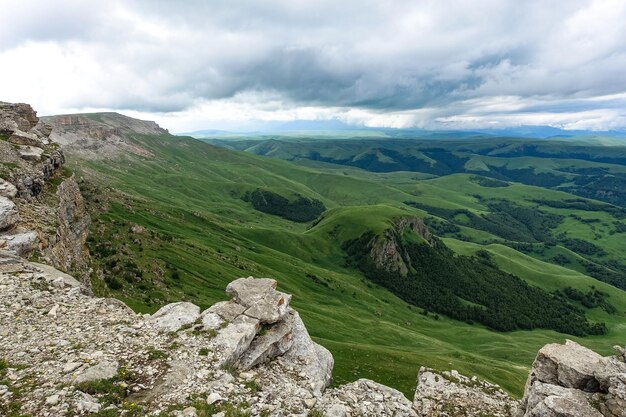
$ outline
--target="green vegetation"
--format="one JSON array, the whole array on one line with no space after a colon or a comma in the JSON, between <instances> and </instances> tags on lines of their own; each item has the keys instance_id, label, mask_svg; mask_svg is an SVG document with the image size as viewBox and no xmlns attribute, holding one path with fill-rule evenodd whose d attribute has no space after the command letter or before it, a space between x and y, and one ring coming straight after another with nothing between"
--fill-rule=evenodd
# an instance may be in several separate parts
<instances>
[{"instance_id":1,"label":"green vegetation","mask_svg":"<svg viewBox=\"0 0 626 417\"><path fill-rule=\"evenodd\" d=\"M491 259L490 253L484 250L476 251L475 257L457 256L441 242L435 241L434 245L399 241L399 252L405 254L410 270L405 276L395 272L390 272L375 263L369 255L376 238L370 232L357 239L345 243L344 247L351 263L373 281L389 289L401 298L412 304L468 323L479 322L494 330L505 331L544 328L579 336L605 334L607 330L604 323L589 323L581 310L568 303L561 297L556 298L541 289L529 285L515 276L503 272ZM565 295L573 294L566 287Z\"/></svg>"},{"instance_id":2,"label":"green vegetation","mask_svg":"<svg viewBox=\"0 0 626 417\"><path fill-rule=\"evenodd\" d=\"M220 148L189 138L137 135L133 142L149 151L152 157L128 155L116 161L72 161L94 220L88 245L93 256L93 288L99 294L119 297L137 311L153 312L167 302L190 300L204 308L227 297L223 289L234 278L251 275L277 278L281 290L293 294L292 304L300 313L313 338L335 355L334 382L339 384L366 377L397 388L411 396L420 365L442 370L453 369L498 383L513 394L520 395L534 356L542 345L570 338L607 355L614 344L622 343L626 320L626 293L589 276L591 267L607 282L621 282L619 266L623 261L623 236L616 232L615 222L623 222L616 211L553 207L534 200L562 201L579 199L593 205L606 204L559 191L511 182L507 187L486 187L471 179L477 173L440 176L410 172L370 172L348 166L308 160L295 163ZM442 226L433 229L464 264L450 264L450 272L466 264L494 273L485 280L512 274L527 283L526 293L538 288L549 294L570 287L586 294L596 288L616 311L611 314L599 304L590 308L569 296L556 301L557 307L570 303L580 310L578 324L585 315L589 322L606 323L607 334L581 338L545 329L496 332L477 322L469 324L440 313L426 313L346 263L342 243L369 233L380 237L400 216L417 216ZM327 209L313 223L300 223L253 209L241 196L262 189L294 200L294 196L320 201ZM410 153L418 165L461 170L470 159L434 149ZM580 239L601 247L605 254L580 254L564 246L565 239ZM476 162L506 163L511 170L526 169L537 160L503 161L491 156L476 158ZM463 307L480 304L482 300L469 295L460 302ZM569 178L575 174L556 173L544 164L539 168ZM452 216L442 215L440 210L464 210ZM503 272L495 272L482 251L490 253L490 261ZM514 234L524 240L518 242L502 237ZM469 219L490 223L489 229ZM524 253L511 247L523 243ZM550 261L560 255L562 266ZM419 203L421 208L407 205L407 201ZM345 158L338 150L335 158Z\"/></svg>"},{"instance_id":3,"label":"green vegetation","mask_svg":"<svg viewBox=\"0 0 626 417\"><path fill-rule=\"evenodd\" d=\"M134 380L136 377L125 368L121 367L113 378L84 382L76 385L76 389L91 395L97 396L99 402L105 407L112 404L122 405L125 399L128 395L127 389L128 383Z\"/></svg>"},{"instance_id":4,"label":"green vegetation","mask_svg":"<svg viewBox=\"0 0 626 417\"><path fill-rule=\"evenodd\" d=\"M321 215L326 209L323 203L320 200L310 199L297 194L295 201L290 201L286 198L276 193L269 191L258 189L244 195L243 200L251 202L252 206L256 209L262 212L275 215L297 222L307 222L315 219Z\"/></svg>"}]
</instances>

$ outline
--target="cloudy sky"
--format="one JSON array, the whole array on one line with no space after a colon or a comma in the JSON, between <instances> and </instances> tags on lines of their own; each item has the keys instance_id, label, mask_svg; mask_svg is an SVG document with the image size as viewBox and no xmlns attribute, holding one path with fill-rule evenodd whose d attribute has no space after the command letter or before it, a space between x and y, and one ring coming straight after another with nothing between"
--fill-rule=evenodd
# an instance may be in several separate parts
<instances>
[{"instance_id":1,"label":"cloudy sky","mask_svg":"<svg viewBox=\"0 0 626 417\"><path fill-rule=\"evenodd\" d=\"M188 131L206 128L241 130L257 127L264 121L337 120L357 125L438 129L546 125L571 129L626 129L626 1L622 0L418 0L125 0L0 0L0 101L30 102L42 115L100 110L112 110L157 121L174 131Z\"/></svg>"}]
</instances>

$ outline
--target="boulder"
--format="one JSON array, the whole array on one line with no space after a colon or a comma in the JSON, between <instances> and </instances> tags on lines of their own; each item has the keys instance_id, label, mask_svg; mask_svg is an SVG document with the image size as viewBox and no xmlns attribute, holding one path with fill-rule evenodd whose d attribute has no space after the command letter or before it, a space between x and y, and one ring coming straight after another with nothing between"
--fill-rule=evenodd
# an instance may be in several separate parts
<instances>
[{"instance_id":1,"label":"boulder","mask_svg":"<svg viewBox=\"0 0 626 417\"><path fill-rule=\"evenodd\" d=\"M313 341L299 315L295 310L289 309L285 321L290 328L293 334L293 340L291 348L282 356L283 361L291 364L296 368L300 370L301 374L309 381L312 391L318 395L330 384L332 377L332 372L334 361L331 353L325 348Z\"/></svg>"},{"instance_id":2,"label":"boulder","mask_svg":"<svg viewBox=\"0 0 626 417\"><path fill-rule=\"evenodd\" d=\"M558 344L549 344L540 349L530 372L529 379L560 386L567 388L573 388L591 392L597 391L600 385L593 374L602 367L602 356L589 349L582 346L568 339L564 345Z\"/></svg>"},{"instance_id":3,"label":"boulder","mask_svg":"<svg viewBox=\"0 0 626 417\"><path fill-rule=\"evenodd\" d=\"M37 232L33 231L11 235L4 236L1 238L5 239L5 248L12 251L21 256L25 256L37 248L39 240Z\"/></svg>"},{"instance_id":4,"label":"boulder","mask_svg":"<svg viewBox=\"0 0 626 417\"><path fill-rule=\"evenodd\" d=\"M626 417L626 364L622 360L621 354L615 357L604 358L602 367L598 370L594 374L599 383L601 392L604 397L603 409L607 411L605 414L610 416L609 412L618 417Z\"/></svg>"},{"instance_id":5,"label":"boulder","mask_svg":"<svg viewBox=\"0 0 626 417\"><path fill-rule=\"evenodd\" d=\"M15 130L9 139L9 142L20 145L26 145L39 147L43 145L43 144L36 134L29 132L24 132L19 130Z\"/></svg>"},{"instance_id":6,"label":"boulder","mask_svg":"<svg viewBox=\"0 0 626 417\"><path fill-rule=\"evenodd\" d=\"M621 356L611 357L602 357L596 353L571 341L567 341L564 345L552 344L544 346L539 352L529 375L523 400L524 417L574 417L585 416L626 417L626 364L620 360Z\"/></svg>"},{"instance_id":7,"label":"boulder","mask_svg":"<svg viewBox=\"0 0 626 417\"><path fill-rule=\"evenodd\" d=\"M0 178L0 196L5 197L10 199L14 198L17 194L17 188L11 183L5 180Z\"/></svg>"},{"instance_id":8,"label":"boulder","mask_svg":"<svg viewBox=\"0 0 626 417\"><path fill-rule=\"evenodd\" d=\"M44 151L42 148L35 146L21 145L17 145L17 150L21 158L25 160L32 161L39 161Z\"/></svg>"},{"instance_id":9,"label":"boulder","mask_svg":"<svg viewBox=\"0 0 626 417\"><path fill-rule=\"evenodd\" d=\"M118 370L119 364L117 361L105 361L98 364L88 368L76 377L73 382L76 384L93 381L110 379L116 376Z\"/></svg>"},{"instance_id":10,"label":"boulder","mask_svg":"<svg viewBox=\"0 0 626 417\"><path fill-rule=\"evenodd\" d=\"M226 292L233 297L236 302L246 308L244 313L248 316L258 319L263 323L271 324L281 320L287 313L291 295L280 292L276 290L277 280L265 278L250 278L240 278L230 283L226 288Z\"/></svg>"},{"instance_id":11,"label":"boulder","mask_svg":"<svg viewBox=\"0 0 626 417\"><path fill-rule=\"evenodd\" d=\"M164 306L150 317L150 321L156 325L156 326L169 331L177 331L183 326L193 324L200 316L200 308L197 306L189 302L178 302Z\"/></svg>"},{"instance_id":12,"label":"boulder","mask_svg":"<svg viewBox=\"0 0 626 417\"><path fill-rule=\"evenodd\" d=\"M590 405L591 395L577 389L567 388L540 382L536 382L533 386L533 390L529 394L527 399L526 410L524 417L604 417L601 413Z\"/></svg>"},{"instance_id":13,"label":"boulder","mask_svg":"<svg viewBox=\"0 0 626 417\"><path fill-rule=\"evenodd\" d=\"M203 317L209 313L213 313L219 315L224 321L230 322L243 313L247 308L233 301L222 301L224 302L219 302L213 305L203 312Z\"/></svg>"},{"instance_id":14,"label":"boulder","mask_svg":"<svg viewBox=\"0 0 626 417\"><path fill-rule=\"evenodd\" d=\"M73 277L50 266L49 265L32 262L30 263L38 269L41 272L48 283L60 288L79 288L82 286L80 282Z\"/></svg>"},{"instance_id":15,"label":"boulder","mask_svg":"<svg viewBox=\"0 0 626 417\"><path fill-rule=\"evenodd\" d=\"M264 327L264 333L256 336L248 348L236 363L237 367L242 370L247 370L259 364L266 362L275 357L285 354L293 346L293 335L291 327L285 322L280 322L271 326Z\"/></svg>"},{"instance_id":16,"label":"boulder","mask_svg":"<svg viewBox=\"0 0 626 417\"><path fill-rule=\"evenodd\" d=\"M233 365L249 347L259 328L260 324L259 320L247 316L241 315L228 324L225 328L221 330L218 335L211 341L219 353L219 361L222 366L227 365Z\"/></svg>"},{"instance_id":17,"label":"boulder","mask_svg":"<svg viewBox=\"0 0 626 417\"><path fill-rule=\"evenodd\" d=\"M10 228L16 224L20 220L16 205L12 201L5 197L0 197L0 230L5 230Z\"/></svg>"}]
</instances>

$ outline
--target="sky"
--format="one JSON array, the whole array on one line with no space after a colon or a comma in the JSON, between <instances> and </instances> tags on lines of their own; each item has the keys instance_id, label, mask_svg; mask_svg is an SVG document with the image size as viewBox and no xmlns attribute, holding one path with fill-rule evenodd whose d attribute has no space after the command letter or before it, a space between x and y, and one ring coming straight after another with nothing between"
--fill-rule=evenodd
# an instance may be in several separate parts
<instances>
[{"instance_id":1,"label":"sky","mask_svg":"<svg viewBox=\"0 0 626 417\"><path fill-rule=\"evenodd\" d=\"M155 121L175 132L205 129L252 130L273 123L300 120L338 121L356 126L437 129L503 128L527 125L547 125L567 129L596 130L626 130L626 0L432 0L178 0L0 0L0 101L28 102L42 115L98 111L113 111Z\"/></svg>"}]
</instances>

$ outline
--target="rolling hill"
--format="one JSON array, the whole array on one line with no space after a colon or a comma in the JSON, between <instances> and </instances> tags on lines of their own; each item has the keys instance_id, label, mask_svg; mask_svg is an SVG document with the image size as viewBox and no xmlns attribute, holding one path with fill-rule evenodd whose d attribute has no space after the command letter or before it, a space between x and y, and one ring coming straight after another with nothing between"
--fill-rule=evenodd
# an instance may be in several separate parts
<instances>
[{"instance_id":1,"label":"rolling hill","mask_svg":"<svg viewBox=\"0 0 626 417\"><path fill-rule=\"evenodd\" d=\"M365 376L411 393L419 366L450 369L488 379L519 395L536 351L543 344L570 338L601 352L620 342L626 326L626 293L621 289L624 222L622 207L564 192L573 174L562 171L564 159L550 158L557 168L545 166L546 159L535 156L506 157L508 171L523 170L541 159L543 165L531 168L535 177L543 168L569 181L545 188L501 175L485 175L463 170L471 158L457 155L462 144L455 142L455 150L433 151L397 145L391 154L372 140L324 141L324 157L303 156L314 143L279 141L227 143L235 150L161 132L145 135L130 130L115 132L132 152L86 156L68 146L68 162L79 174L81 188L94 219L89 242L93 266L92 283L97 294L117 296L138 311L152 312L167 302L187 299L205 307L223 298L223 287L236 276L276 277L281 288L294 295L294 301L314 339L331 350L336 360L335 374L338 384ZM422 219L447 249L474 262L487 252L492 269L562 305L570 306L591 323L604 323L605 333L583 337L535 327L502 332L480 322L456 320L443 313L424 308L418 295L415 299L370 277L351 262L345 244L368 234L384 240L400 218ZM257 209L246 195L260 191L277 195L292 205L300 199L324 205L324 213L314 221L295 221ZM465 143L472 148L473 167L485 164L491 173L504 139L493 145L482 141ZM417 234L407 233L397 242L418 247L425 244ZM577 160L580 168L598 168L588 160ZM584 295L602 293L590 306ZM620 173L620 164L607 167L611 175ZM507 146L518 147L524 142L515 140ZM100 123L98 116L90 115L91 122ZM105 135L92 140L108 141Z\"/></svg>"}]
</instances>

